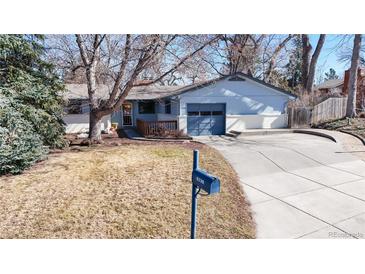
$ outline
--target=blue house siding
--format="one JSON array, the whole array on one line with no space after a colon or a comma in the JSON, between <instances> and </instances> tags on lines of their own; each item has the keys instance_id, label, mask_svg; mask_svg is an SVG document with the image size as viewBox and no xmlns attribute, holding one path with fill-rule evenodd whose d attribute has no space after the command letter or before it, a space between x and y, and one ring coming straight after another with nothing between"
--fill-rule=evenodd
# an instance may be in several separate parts
<instances>
[{"instance_id":1,"label":"blue house siding","mask_svg":"<svg viewBox=\"0 0 365 274\"><path fill-rule=\"evenodd\" d=\"M133 126L137 126L136 125L137 118L138 119L146 121L156 121L157 119L157 115L155 114L140 114L138 108L138 101L133 101ZM157 108L155 101L155 112Z\"/></svg>"},{"instance_id":2,"label":"blue house siding","mask_svg":"<svg viewBox=\"0 0 365 274\"><path fill-rule=\"evenodd\" d=\"M166 98L167 99L162 99L158 101L156 101L156 113L161 114L166 114L165 111L165 103L166 101L170 101L171 107L171 115L179 115L179 101L178 99L174 99Z\"/></svg>"},{"instance_id":3,"label":"blue house siding","mask_svg":"<svg viewBox=\"0 0 365 274\"><path fill-rule=\"evenodd\" d=\"M180 113L180 101L177 99L171 99L171 114L174 115L178 116Z\"/></svg>"},{"instance_id":4,"label":"blue house siding","mask_svg":"<svg viewBox=\"0 0 365 274\"><path fill-rule=\"evenodd\" d=\"M122 117L121 110L115 112L113 112L111 116L111 123L118 123L118 127L119 129L122 125Z\"/></svg>"}]
</instances>

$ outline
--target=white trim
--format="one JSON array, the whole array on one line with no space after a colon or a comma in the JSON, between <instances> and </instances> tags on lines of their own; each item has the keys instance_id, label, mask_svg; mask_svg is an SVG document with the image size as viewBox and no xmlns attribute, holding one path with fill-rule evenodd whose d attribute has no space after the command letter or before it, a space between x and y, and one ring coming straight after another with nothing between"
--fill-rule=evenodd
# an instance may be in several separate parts
<instances>
[{"instance_id":1,"label":"white trim","mask_svg":"<svg viewBox=\"0 0 365 274\"><path fill-rule=\"evenodd\" d=\"M133 127L134 126L133 119L134 121L133 117L134 119L133 114L133 103L129 102L124 102L122 105L121 109L122 127L127 126L131 126ZM127 105L128 103L131 107L131 116L130 114L131 120L131 124L129 125L125 125L124 122L124 118L123 105Z\"/></svg>"},{"instance_id":2,"label":"white trim","mask_svg":"<svg viewBox=\"0 0 365 274\"><path fill-rule=\"evenodd\" d=\"M268 129L287 128L288 124L288 115L286 114L273 115L267 114L269 115L227 115L226 120L226 131L232 131L230 130L240 131L250 129Z\"/></svg>"},{"instance_id":3,"label":"white trim","mask_svg":"<svg viewBox=\"0 0 365 274\"><path fill-rule=\"evenodd\" d=\"M288 114L264 114L258 115L252 114L254 115L225 115L225 129L226 133L232 130L241 131L249 129L268 129L287 128L288 124ZM187 115L179 115L177 117L179 130L181 130L185 133L187 133Z\"/></svg>"},{"instance_id":4,"label":"white trim","mask_svg":"<svg viewBox=\"0 0 365 274\"><path fill-rule=\"evenodd\" d=\"M280 114L249 114L233 115L226 115L226 117L233 118L241 118L247 116L256 116L260 117L258 116L267 117L278 117L278 116L286 114L287 113L284 113Z\"/></svg>"}]
</instances>

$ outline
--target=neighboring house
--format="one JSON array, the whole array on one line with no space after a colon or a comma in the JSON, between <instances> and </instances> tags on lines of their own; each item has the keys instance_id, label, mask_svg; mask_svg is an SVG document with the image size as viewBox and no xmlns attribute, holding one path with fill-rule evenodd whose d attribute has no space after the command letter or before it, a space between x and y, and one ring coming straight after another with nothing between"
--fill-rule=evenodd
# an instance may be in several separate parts
<instances>
[{"instance_id":1,"label":"neighboring house","mask_svg":"<svg viewBox=\"0 0 365 274\"><path fill-rule=\"evenodd\" d=\"M334 79L326 81L322 83L315 87L315 89L319 94L321 96L330 96L334 95L347 96L348 94L349 69L344 72L344 79ZM365 110L365 68L359 68L357 78L357 92L356 96L357 102L357 108L360 112Z\"/></svg>"},{"instance_id":2,"label":"neighboring house","mask_svg":"<svg viewBox=\"0 0 365 274\"><path fill-rule=\"evenodd\" d=\"M341 94L343 89L344 81L343 79L332 79L324 82L315 87L315 90L319 91L322 95L334 95Z\"/></svg>"},{"instance_id":3,"label":"neighboring house","mask_svg":"<svg viewBox=\"0 0 365 274\"><path fill-rule=\"evenodd\" d=\"M270 128L284 128L288 126L287 107L288 101L297 98L293 94L241 73L187 86L158 86L154 85L135 88L130 91L120 110L115 112L109 117L104 117L104 129L111 123L118 123L118 127L136 127L138 119L149 122L158 121L177 121L177 129L191 136L202 135L219 135L234 130ZM66 85L69 92L67 97L80 105L81 112L80 117L87 116L87 106L82 100L87 98L87 85ZM65 119L68 130L80 129L83 121L77 122L75 114L68 114ZM110 89L105 84L98 88L99 98L106 98ZM71 120L69 115L73 115Z\"/></svg>"}]
</instances>

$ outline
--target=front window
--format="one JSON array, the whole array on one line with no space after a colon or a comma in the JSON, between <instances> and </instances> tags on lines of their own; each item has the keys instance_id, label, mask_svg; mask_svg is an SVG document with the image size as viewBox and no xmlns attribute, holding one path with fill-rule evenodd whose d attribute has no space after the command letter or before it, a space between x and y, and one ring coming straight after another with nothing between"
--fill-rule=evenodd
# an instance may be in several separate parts
<instances>
[{"instance_id":1,"label":"front window","mask_svg":"<svg viewBox=\"0 0 365 274\"><path fill-rule=\"evenodd\" d=\"M165 113L167 114L171 114L171 100L165 100Z\"/></svg>"},{"instance_id":2,"label":"front window","mask_svg":"<svg viewBox=\"0 0 365 274\"><path fill-rule=\"evenodd\" d=\"M154 114L155 112L155 105L154 101L146 101L142 102L139 102L138 105L139 114Z\"/></svg>"},{"instance_id":3,"label":"front window","mask_svg":"<svg viewBox=\"0 0 365 274\"><path fill-rule=\"evenodd\" d=\"M82 114L83 112L83 103L85 103L81 100L75 99L70 99L66 108L65 107L65 112L68 114Z\"/></svg>"}]
</instances>

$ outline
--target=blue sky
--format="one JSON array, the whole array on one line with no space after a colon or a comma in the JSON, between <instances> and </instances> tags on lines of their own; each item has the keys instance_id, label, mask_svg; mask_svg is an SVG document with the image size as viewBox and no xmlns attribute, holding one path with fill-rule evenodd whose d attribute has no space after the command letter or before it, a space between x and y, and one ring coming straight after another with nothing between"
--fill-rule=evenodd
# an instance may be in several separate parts
<instances>
[{"instance_id":1,"label":"blue sky","mask_svg":"<svg viewBox=\"0 0 365 274\"><path fill-rule=\"evenodd\" d=\"M338 59L342 52L351 52L352 44L352 35L335 35L331 34L326 36L325 44L324 45L317 64L317 76L322 73L323 74L331 68L335 69L338 75L342 77L345 70L349 68L349 62L340 62ZM314 49L317 44L318 39L320 35L310 35L310 41Z\"/></svg>"}]
</instances>

